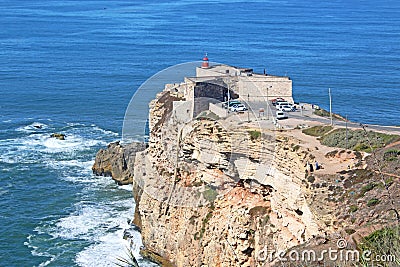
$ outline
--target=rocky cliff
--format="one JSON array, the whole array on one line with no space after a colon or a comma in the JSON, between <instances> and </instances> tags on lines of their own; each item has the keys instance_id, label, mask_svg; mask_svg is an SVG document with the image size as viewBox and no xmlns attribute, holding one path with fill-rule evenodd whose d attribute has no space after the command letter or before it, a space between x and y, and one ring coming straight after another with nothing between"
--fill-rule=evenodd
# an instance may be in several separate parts
<instances>
[{"instance_id":1,"label":"rocky cliff","mask_svg":"<svg viewBox=\"0 0 400 267\"><path fill-rule=\"evenodd\" d=\"M392 179L387 191L371 190L379 184L376 172L367 167L373 165L364 154L322 146L316 138L303 135L300 130L280 131L264 129L251 124L239 123L228 119L220 119L208 114L182 123L173 111L174 101L184 100L167 90L157 95L150 105L150 137L147 149L143 144L133 144L123 147L117 143L109 145L108 149L99 151L93 169L96 174L110 175L121 184L133 182L136 203L135 222L141 229L144 246L143 254L163 262L163 266L268 266L274 259L265 259L265 251L285 250L309 244L316 248L334 244L339 237L354 242L361 236L393 220L393 213L388 212L387 205L399 196L398 183ZM318 160L323 168L312 172L306 167ZM380 199L371 209L371 198ZM374 182L373 188L363 188ZM397 202L391 205L399 206Z\"/></svg>"}]
</instances>

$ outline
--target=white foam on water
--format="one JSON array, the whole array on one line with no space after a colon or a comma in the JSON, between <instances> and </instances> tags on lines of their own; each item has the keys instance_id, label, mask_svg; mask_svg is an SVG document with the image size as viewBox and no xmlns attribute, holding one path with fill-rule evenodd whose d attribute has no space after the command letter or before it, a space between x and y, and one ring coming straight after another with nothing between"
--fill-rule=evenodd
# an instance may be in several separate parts
<instances>
[{"instance_id":1,"label":"white foam on water","mask_svg":"<svg viewBox=\"0 0 400 267\"><path fill-rule=\"evenodd\" d=\"M48 128L48 125L47 125L43 123L38 122L34 122L34 123L24 126L19 127L15 130L17 131L24 132L28 133L37 132L44 130Z\"/></svg>"},{"instance_id":2,"label":"white foam on water","mask_svg":"<svg viewBox=\"0 0 400 267\"><path fill-rule=\"evenodd\" d=\"M85 161L75 160L52 160L47 162L47 166L53 169L58 169L56 170L64 169L69 170L75 174L73 175L79 174L83 174L87 175L92 173L91 167L93 166L94 162L94 160Z\"/></svg>"},{"instance_id":3,"label":"white foam on water","mask_svg":"<svg viewBox=\"0 0 400 267\"><path fill-rule=\"evenodd\" d=\"M131 184L127 184L129 185L124 185L117 187L120 189L132 192L133 190L133 185Z\"/></svg>"},{"instance_id":4,"label":"white foam on water","mask_svg":"<svg viewBox=\"0 0 400 267\"><path fill-rule=\"evenodd\" d=\"M69 137L65 140L61 140L54 138L44 138L40 144L47 148L45 152L59 152L64 151L71 148L76 148L82 145L83 142L77 138L71 137L73 138Z\"/></svg>"},{"instance_id":5,"label":"white foam on water","mask_svg":"<svg viewBox=\"0 0 400 267\"><path fill-rule=\"evenodd\" d=\"M117 258L127 258L126 253L129 247L129 241L123 239L124 230L120 230L114 233L109 233L105 235L100 237L97 243L86 248L82 251L77 254L75 261L79 266L89 267L90 266L95 266L114 267L118 261ZM138 253L134 252L135 257L139 258Z\"/></svg>"},{"instance_id":6,"label":"white foam on water","mask_svg":"<svg viewBox=\"0 0 400 267\"><path fill-rule=\"evenodd\" d=\"M110 130L106 130L99 127L95 125L90 125L94 128L93 129L107 135L116 136L120 135L119 134L111 131Z\"/></svg>"},{"instance_id":7,"label":"white foam on water","mask_svg":"<svg viewBox=\"0 0 400 267\"><path fill-rule=\"evenodd\" d=\"M130 236L127 240L123 240L125 229L129 229L128 223L121 225L124 228L113 233L109 233L99 238L98 242L86 248L79 253L78 253L75 261L79 266L86 267L92 267L103 266L108 267L115 266L119 262L118 259L122 259L129 260L130 251L136 259L140 261L143 258L140 254L140 248L143 246L140 233L131 229L129 231ZM141 262L140 266L146 267L155 266L159 266L149 262Z\"/></svg>"},{"instance_id":8,"label":"white foam on water","mask_svg":"<svg viewBox=\"0 0 400 267\"><path fill-rule=\"evenodd\" d=\"M117 258L127 258L127 252L129 247L132 251L136 259L142 259L139 253L142 243L140 233L134 230L129 229L130 239L126 240L123 239L125 230L131 228L128 222L134 213L134 202L132 198L127 198L122 200L108 201L101 203L83 203L77 206L77 211L64 218L62 218L54 225L56 226L53 230L52 236L70 240L82 239L93 242L93 244L85 248L76 255L75 262L80 266L103 266L107 267L116 266ZM154 265L144 265L147 266L156 266Z\"/></svg>"},{"instance_id":9,"label":"white foam on water","mask_svg":"<svg viewBox=\"0 0 400 267\"><path fill-rule=\"evenodd\" d=\"M87 202L83 201L76 206L76 211L65 217L58 220L53 230L50 234L54 237L59 237L65 239L75 239L96 240L107 232L112 232L129 227L128 220L134 213L134 202L132 198L100 203ZM122 207L126 210L121 211Z\"/></svg>"},{"instance_id":10,"label":"white foam on water","mask_svg":"<svg viewBox=\"0 0 400 267\"><path fill-rule=\"evenodd\" d=\"M78 135L73 134L67 135L65 140L61 140L54 138L50 137L50 134L44 133L39 134L31 134L31 135L14 139L0 140L0 151L4 150L5 154L12 155L26 153L38 152L51 154L65 152L70 152L83 151L99 145L104 146L108 143L98 139L90 139L82 137ZM8 157L9 162L11 157ZM6 161L8 159L3 157Z\"/></svg>"},{"instance_id":11,"label":"white foam on water","mask_svg":"<svg viewBox=\"0 0 400 267\"><path fill-rule=\"evenodd\" d=\"M0 196L6 195L9 191L10 190L3 190L1 187L0 190Z\"/></svg>"},{"instance_id":12,"label":"white foam on water","mask_svg":"<svg viewBox=\"0 0 400 267\"><path fill-rule=\"evenodd\" d=\"M49 253L47 252L41 252L39 251L39 247L32 245L32 240L33 236L32 235L28 235L27 240L29 241L26 241L25 240L24 245L31 249L31 253L33 256L44 257L48 258L47 260L43 262L38 265L39 267L43 267L48 265L57 259L57 256Z\"/></svg>"},{"instance_id":13,"label":"white foam on water","mask_svg":"<svg viewBox=\"0 0 400 267\"><path fill-rule=\"evenodd\" d=\"M114 183L111 177L97 176L86 174L88 175L82 174L78 175L67 175L61 178L63 179L63 180L74 183L85 183L89 189L98 188L104 187L112 184L116 184Z\"/></svg>"},{"instance_id":14,"label":"white foam on water","mask_svg":"<svg viewBox=\"0 0 400 267\"><path fill-rule=\"evenodd\" d=\"M104 224L110 217L109 213L106 209L106 207L99 207L88 206L81 208L78 212L74 213L67 217L60 219L56 224L56 231L53 233L51 233L53 237L58 237L66 239L75 239L80 238L88 240L92 240L92 235L96 235L96 232L101 232L103 228L109 226Z\"/></svg>"},{"instance_id":15,"label":"white foam on water","mask_svg":"<svg viewBox=\"0 0 400 267\"><path fill-rule=\"evenodd\" d=\"M35 229L37 236L29 237L25 245L31 249L32 255L46 257L39 266L57 264L57 258L63 254L52 255L46 251L59 250L60 248L52 247L48 250L40 245L44 236L50 235L52 242L60 243L54 240L62 239L66 243L82 240L91 244L75 255L75 262L81 266L116 266L117 257L126 258L127 247L131 247L136 258L140 259L139 250L142 245L140 233L132 229L129 230L130 240L124 240L124 230L131 228L128 222L134 215L134 200L126 191L132 192L132 185L127 185L116 187L114 181L109 177L93 176L91 168L94 162L90 152L94 147L108 145L104 140L119 135L114 132L102 129L95 125L89 126L77 123L69 123L67 128L60 132L67 135L65 140L60 140L50 137L52 126L44 125L41 129L35 128L38 122L16 129L27 134L24 136L6 140L0 140L0 161L12 163L30 162L35 163L42 163L47 168L60 171L58 178L86 185L82 192L83 199L74 205L75 209L68 215L61 218L56 216L50 221L43 221L43 225L39 225ZM101 197L102 190L116 190L106 199ZM90 200L91 194L101 198ZM157 266L145 262L143 266Z\"/></svg>"}]
</instances>

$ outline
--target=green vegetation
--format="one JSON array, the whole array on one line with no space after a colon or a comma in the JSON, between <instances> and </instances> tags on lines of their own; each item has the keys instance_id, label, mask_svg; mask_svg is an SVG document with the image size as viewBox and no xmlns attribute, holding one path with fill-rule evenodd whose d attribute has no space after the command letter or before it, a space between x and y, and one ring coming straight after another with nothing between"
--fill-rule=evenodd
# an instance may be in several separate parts
<instances>
[{"instance_id":1,"label":"green vegetation","mask_svg":"<svg viewBox=\"0 0 400 267\"><path fill-rule=\"evenodd\" d=\"M320 109L316 109L313 113L316 115L323 117L330 117L330 112L328 112L328 111L321 108ZM337 114L333 113L332 112L332 117L338 120L345 121L345 120L346 119L341 116Z\"/></svg>"},{"instance_id":2,"label":"green vegetation","mask_svg":"<svg viewBox=\"0 0 400 267\"><path fill-rule=\"evenodd\" d=\"M307 128L302 130L303 133L308 135L313 136L320 137L324 135L333 129L333 127L331 126L312 126L314 127Z\"/></svg>"},{"instance_id":3,"label":"green vegetation","mask_svg":"<svg viewBox=\"0 0 400 267\"><path fill-rule=\"evenodd\" d=\"M320 137L321 144L328 146L333 147L347 148L352 150L359 151L372 152L368 139L371 141L372 149L381 148L400 139L400 136L374 132L371 131L367 133L369 137L365 136L365 132L362 130L347 130L347 145L346 142L346 129L339 129L333 130L332 126L315 126L301 130L305 134L312 136ZM393 149L386 152L384 158L389 161L397 159L400 154L400 150Z\"/></svg>"},{"instance_id":4,"label":"green vegetation","mask_svg":"<svg viewBox=\"0 0 400 267\"><path fill-rule=\"evenodd\" d=\"M314 183L315 179L315 177L311 175L312 176L308 176L307 179L307 181L310 183Z\"/></svg>"},{"instance_id":5,"label":"green vegetation","mask_svg":"<svg viewBox=\"0 0 400 267\"><path fill-rule=\"evenodd\" d=\"M394 180L393 177L388 177L390 178L385 179L385 183L387 187L389 187L393 184Z\"/></svg>"},{"instance_id":6,"label":"green vegetation","mask_svg":"<svg viewBox=\"0 0 400 267\"><path fill-rule=\"evenodd\" d=\"M360 255L366 251L371 252L367 254L370 260L360 257L361 263L365 266L371 266L376 263L370 261L373 259L377 259L380 257L387 257L384 261L379 261L379 266L400 266L400 226L397 225L393 227L387 227L376 231L371 234L363 239L361 243L358 245L358 249L361 251Z\"/></svg>"},{"instance_id":7,"label":"green vegetation","mask_svg":"<svg viewBox=\"0 0 400 267\"><path fill-rule=\"evenodd\" d=\"M291 144L292 152L296 152L298 149L299 151L300 145L297 145Z\"/></svg>"},{"instance_id":8,"label":"green vegetation","mask_svg":"<svg viewBox=\"0 0 400 267\"><path fill-rule=\"evenodd\" d=\"M250 135L251 142L252 141L259 139L261 136L261 132L256 130L251 130L253 131L248 131L248 132Z\"/></svg>"},{"instance_id":9,"label":"green vegetation","mask_svg":"<svg viewBox=\"0 0 400 267\"><path fill-rule=\"evenodd\" d=\"M345 232L349 235L350 235L356 232L354 229L348 228L349 229L345 229Z\"/></svg>"},{"instance_id":10,"label":"green vegetation","mask_svg":"<svg viewBox=\"0 0 400 267\"><path fill-rule=\"evenodd\" d=\"M362 187L361 190L360 195L363 196L365 195L365 193L373 189L376 185L375 183L371 183L367 184L368 185Z\"/></svg>"},{"instance_id":11,"label":"green vegetation","mask_svg":"<svg viewBox=\"0 0 400 267\"><path fill-rule=\"evenodd\" d=\"M389 161L393 161L397 160L400 155L400 150L398 149L392 149L385 151L383 156L384 160Z\"/></svg>"},{"instance_id":12,"label":"green vegetation","mask_svg":"<svg viewBox=\"0 0 400 267\"><path fill-rule=\"evenodd\" d=\"M204 111L200 113L196 118L197 120L201 120L203 119L215 121L220 119L220 117L214 113L210 111Z\"/></svg>"},{"instance_id":13,"label":"green vegetation","mask_svg":"<svg viewBox=\"0 0 400 267\"><path fill-rule=\"evenodd\" d=\"M358 209L359 208L355 205L351 205L349 208L349 212L351 212L352 213L357 211Z\"/></svg>"},{"instance_id":14,"label":"green vegetation","mask_svg":"<svg viewBox=\"0 0 400 267\"><path fill-rule=\"evenodd\" d=\"M194 235L194 239L197 240L203 239L202 238L205 232L207 225L213 214L213 209L210 209L206 216L202 221L202 229L201 227L200 232L196 232Z\"/></svg>"},{"instance_id":15,"label":"green vegetation","mask_svg":"<svg viewBox=\"0 0 400 267\"><path fill-rule=\"evenodd\" d=\"M268 215L266 215L261 222L261 225L264 226L267 224L270 219L270 216Z\"/></svg>"},{"instance_id":16,"label":"green vegetation","mask_svg":"<svg viewBox=\"0 0 400 267\"><path fill-rule=\"evenodd\" d=\"M374 198L372 199L371 199L367 202L367 206L369 207L377 205L380 201L378 199Z\"/></svg>"},{"instance_id":17,"label":"green vegetation","mask_svg":"<svg viewBox=\"0 0 400 267\"><path fill-rule=\"evenodd\" d=\"M400 136L374 132L371 131L366 134L368 134L368 138L365 136L365 132L361 130L348 130L347 137L347 148L352 150L359 151L372 152L371 148L369 144L368 140L369 139L371 143L372 149L381 148L400 139ZM346 129L337 129L321 137L321 144L332 147L346 148Z\"/></svg>"},{"instance_id":18,"label":"green vegetation","mask_svg":"<svg viewBox=\"0 0 400 267\"><path fill-rule=\"evenodd\" d=\"M214 189L208 186L206 186L206 190L203 192L202 193L204 198L210 202L210 204L213 204L215 200L218 195L217 191Z\"/></svg>"}]
</instances>

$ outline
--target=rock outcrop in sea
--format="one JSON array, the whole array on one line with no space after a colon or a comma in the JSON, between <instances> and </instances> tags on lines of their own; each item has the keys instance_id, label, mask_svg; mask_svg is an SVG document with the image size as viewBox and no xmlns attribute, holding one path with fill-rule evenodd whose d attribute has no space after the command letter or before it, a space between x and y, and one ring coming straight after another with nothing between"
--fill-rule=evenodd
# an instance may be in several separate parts
<instances>
[{"instance_id":1,"label":"rock outcrop in sea","mask_svg":"<svg viewBox=\"0 0 400 267\"><path fill-rule=\"evenodd\" d=\"M117 183L121 185L132 184L133 180L135 161L136 154L137 152L145 150L146 146L144 143L134 142L125 145L121 145L120 142L109 143L108 148L99 150L96 156L95 162L92 168L94 174L101 176L109 176L113 178Z\"/></svg>"}]
</instances>

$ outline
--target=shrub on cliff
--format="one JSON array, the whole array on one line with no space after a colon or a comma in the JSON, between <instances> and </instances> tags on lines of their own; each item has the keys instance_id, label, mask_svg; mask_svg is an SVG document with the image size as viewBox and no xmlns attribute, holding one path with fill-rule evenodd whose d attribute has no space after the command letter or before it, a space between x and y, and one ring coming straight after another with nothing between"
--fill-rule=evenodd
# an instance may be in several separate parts
<instances>
[{"instance_id":1,"label":"shrub on cliff","mask_svg":"<svg viewBox=\"0 0 400 267\"><path fill-rule=\"evenodd\" d=\"M365 254L369 259L360 256L361 263L365 266L372 266L371 264L379 263L379 266L400 266L400 226L397 225L393 227L387 227L380 230L374 232L368 236L364 238L358 246L361 251L365 253ZM378 262L374 262L374 260L381 260Z\"/></svg>"},{"instance_id":2,"label":"shrub on cliff","mask_svg":"<svg viewBox=\"0 0 400 267\"><path fill-rule=\"evenodd\" d=\"M259 139L261 136L261 132L256 130L252 130L254 131L249 131L250 137L251 140L253 141Z\"/></svg>"},{"instance_id":3,"label":"shrub on cliff","mask_svg":"<svg viewBox=\"0 0 400 267\"><path fill-rule=\"evenodd\" d=\"M321 109L316 109L313 113L316 115L323 117L330 117L330 112L324 109L320 108ZM335 113L332 113L332 117L338 120L345 121L346 119L340 115Z\"/></svg>"},{"instance_id":4,"label":"shrub on cliff","mask_svg":"<svg viewBox=\"0 0 400 267\"><path fill-rule=\"evenodd\" d=\"M366 137L365 132L361 130L347 130L347 148L352 150L359 151L372 152L368 139L371 143L372 149L380 148L385 146L400 139L400 137L396 135L392 135L374 132L370 131ZM346 148L346 129L337 129L321 137L321 144L332 147Z\"/></svg>"},{"instance_id":5,"label":"shrub on cliff","mask_svg":"<svg viewBox=\"0 0 400 267\"><path fill-rule=\"evenodd\" d=\"M307 128L302 130L303 133L309 135L313 136L320 137L324 135L333 129L333 127L331 126L312 126L314 127Z\"/></svg>"}]
</instances>

